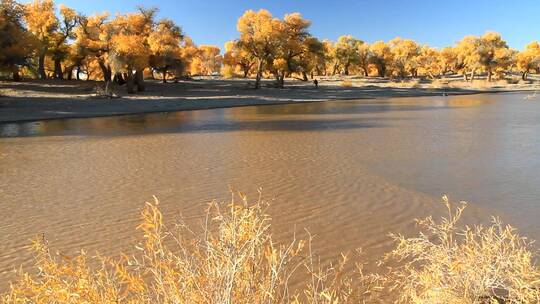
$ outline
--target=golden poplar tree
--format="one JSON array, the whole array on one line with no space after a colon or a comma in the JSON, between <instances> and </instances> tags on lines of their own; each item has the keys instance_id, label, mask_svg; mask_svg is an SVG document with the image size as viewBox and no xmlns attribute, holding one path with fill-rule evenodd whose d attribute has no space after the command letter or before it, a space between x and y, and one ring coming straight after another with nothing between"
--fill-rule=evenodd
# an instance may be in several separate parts
<instances>
[{"instance_id":1,"label":"golden poplar tree","mask_svg":"<svg viewBox=\"0 0 540 304\"><path fill-rule=\"evenodd\" d=\"M220 54L221 52L219 47L212 45L202 45L198 47L198 51L191 64L191 73L194 75L210 75L214 73L219 73L222 63L223 58Z\"/></svg>"},{"instance_id":2,"label":"golden poplar tree","mask_svg":"<svg viewBox=\"0 0 540 304\"><path fill-rule=\"evenodd\" d=\"M335 55L340 67L342 68L345 75L349 75L351 66L359 63L359 56L358 49L364 42L349 35L345 35L339 37L335 45L336 50Z\"/></svg>"},{"instance_id":3,"label":"golden poplar tree","mask_svg":"<svg viewBox=\"0 0 540 304\"><path fill-rule=\"evenodd\" d=\"M46 56L54 40L54 35L59 26L59 22L57 17L55 14L55 6L53 0L36 0L26 5L24 19L30 32L32 33L39 43L37 51L38 61L38 74L41 79L48 78L45 69L45 62Z\"/></svg>"},{"instance_id":4,"label":"golden poplar tree","mask_svg":"<svg viewBox=\"0 0 540 304\"><path fill-rule=\"evenodd\" d=\"M280 47L281 40L276 38L282 35L282 25L280 20L273 17L269 11L262 9L257 12L250 10L246 11L239 19L237 24L237 28L240 33L239 43L241 47L251 54L257 62L255 88L259 88L261 79L265 64L273 63L273 52Z\"/></svg>"},{"instance_id":5,"label":"golden poplar tree","mask_svg":"<svg viewBox=\"0 0 540 304\"><path fill-rule=\"evenodd\" d=\"M112 81L112 76L111 67L109 59L112 46L113 26L108 20L109 16L108 12L85 17L81 17L79 24L75 30L75 44L80 55L83 56L88 63L95 62L98 66L104 81Z\"/></svg>"},{"instance_id":6,"label":"golden poplar tree","mask_svg":"<svg viewBox=\"0 0 540 304\"><path fill-rule=\"evenodd\" d=\"M167 79L167 74L170 70L174 70L177 66L181 65L181 53L180 44L183 37L181 29L172 20L164 19L158 22L148 38L151 53L149 61L151 67L162 74L162 80L165 84Z\"/></svg>"},{"instance_id":7,"label":"golden poplar tree","mask_svg":"<svg viewBox=\"0 0 540 304\"><path fill-rule=\"evenodd\" d=\"M409 75L415 77L417 76L417 71L418 65L417 60L421 50L420 46L414 41L410 39L403 39L398 37L388 42L392 56L392 67L394 71L398 76L403 77Z\"/></svg>"},{"instance_id":8,"label":"golden poplar tree","mask_svg":"<svg viewBox=\"0 0 540 304\"><path fill-rule=\"evenodd\" d=\"M443 63L439 52L437 49L429 47L428 45L423 45L420 50L420 54L417 56L416 61L417 67L421 74L427 75L433 79L438 75L442 73L442 69Z\"/></svg>"},{"instance_id":9,"label":"golden poplar tree","mask_svg":"<svg viewBox=\"0 0 540 304\"><path fill-rule=\"evenodd\" d=\"M20 75L19 71L22 66L26 66L34 48L33 38L23 26L24 7L18 3L12 0L2 0L0 3L0 71L11 73L14 81L20 80Z\"/></svg>"},{"instance_id":10,"label":"golden poplar tree","mask_svg":"<svg viewBox=\"0 0 540 304\"><path fill-rule=\"evenodd\" d=\"M537 41L533 41L527 45L523 51L517 54L517 67L522 74L522 79L527 81L527 76L532 70L537 72L540 68L540 45Z\"/></svg>"},{"instance_id":11,"label":"golden poplar tree","mask_svg":"<svg viewBox=\"0 0 540 304\"><path fill-rule=\"evenodd\" d=\"M55 31L51 34L49 51L54 63L54 78L63 79L62 62L67 59L70 54L70 47L67 40L75 38L74 30L79 20L79 16L74 10L63 5L60 5L60 14L61 18L58 21L58 25Z\"/></svg>"},{"instance_id":12,"label":"golden poplar tree","mask_svg":"<svg viewBox=\"0 0 540 304\"><path fill-rule=\"evenodd\" d=\"M238 41L228 41L225 45L225 52L223 58L223 74L227 77L231 77L235 75L237 69L239 69L244 79L248 76L252 69L255 63L255 61L251 53L247 51L239 45Z\"/></svg>"},{"instance_id":13,"label":"golden poplar tree","mask_svg":"<svg viewBox=\"0 0 540 304\"><path fill-rule=\"evenodd\" d=\"M382 41L377 41L370 45L371 58L371 63L376 67L377 71L379 77L385 77L387 74L388 66L392 63L393 55L388 44L381 40Z\"/></svg>"},{"instance_id":14,"label":"golden poplar tree","mask_svg":"<svg viewBox=\"0 0 540 304\"><path fill-rule=\"evenodd\" d=\"M110 58L114 70L124 74L128 93L134 93L135 83L137 86L137 91L145 91L143 74L143 70L149 66L150 49L148 43L148 38L153 28L155 11L141 8L138 13L130 13L123 15L118 15L111 22L113 29L113 34L111 38L111 51Z\"/></svg>"},{"instance_id":15,"label":"golden poplar tree","mask_svg":"<svg viewBox=\"0 0 540 304\"><path fill-rule=\"evenodd\" d=\"M488 32L478 39L478 45L476 51L478 54L479 64L487 74L487 80L491 82L493 73L499 71L504 71L508 69L512 62L514 54L507 45L506 41L504 41L499 33L493 32Z\"/></svg>"}]
</instances>

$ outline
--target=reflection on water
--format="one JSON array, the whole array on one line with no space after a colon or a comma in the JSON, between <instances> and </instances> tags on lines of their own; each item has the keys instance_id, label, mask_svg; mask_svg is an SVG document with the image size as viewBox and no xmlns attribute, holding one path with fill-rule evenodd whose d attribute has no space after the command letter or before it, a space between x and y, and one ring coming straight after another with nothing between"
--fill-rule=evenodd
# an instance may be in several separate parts
<instances>
[{"instance_id":1,"label":"reflection on water","mask_svg":"<svg viewBox=\"0 0 540 304\"><path fill-rule=\"evenodd\" d=\"M0 125L0 198L0 214L10 214L0 220L0 290L6 287L13 265L32 263L24 247L35 233L45 233L54 247L69 252L82 247L108 254L132 250L134 241L139 235L135 228L142 203L157 194L168 219L179 213L197 219L207 202L215 198L227 198L227 186L234 186L254 196L258 187L263 187L267 198L274 198L269 211L273 218L273 234L279 239L292 237L295 225L301 232L305 226L315 235L319 252L323 259L362 246L373 260L388 248L388 232L410 232L414 227L412 219L440 210L435 203L443 192L455 199L466 199L472 204L468 213L474 221L487 216L481 212L497 213L535 239L540 239L540 205L540 102L524 102L521 94L384 99L222 109L87 119L69 119Z\"/></svg>"},{"instance_id":2,"label":"reflection on water","mask_svg":"<svg viewBox=\"0 0 540 304\"><path fill-rule=\"evenodd\" d=\"M0 137L60 136L65 135L109 136L160 133L193 132L252 130L266 131L279 130L283 131L306 130L343 129L365 127L384 126L372 121L360 121L356 118L350 119L337 117L332 119L325 118L324 115L353 114L361 114L391 111L415 111L439 109L453 107L464 107L477 106L489 102L489 98L478 96L457 96L445 98L432 98L434 102L426 103L418 103L416 99L406 98L396 101L381 100L375 101L348 101L255 107L248 107L240 109L217 109L209 111L191 111L134 115L100 118L70 119L30 122L0 124ZM297 118L287 120L285 115L302 115L303 119ZM252 115L251 119L244 119L248 115Z\"/></svg>"}]
</instances>

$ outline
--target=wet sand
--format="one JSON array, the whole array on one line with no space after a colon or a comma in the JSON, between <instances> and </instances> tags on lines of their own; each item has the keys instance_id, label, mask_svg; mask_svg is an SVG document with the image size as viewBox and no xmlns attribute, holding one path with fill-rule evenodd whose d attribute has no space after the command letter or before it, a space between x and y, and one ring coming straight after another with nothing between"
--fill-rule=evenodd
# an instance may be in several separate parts
<instances>
[{"instance_id":1,"label":"wet sand","mask_svg":"<svg viewBox=\"0 0 540 304\"><path fill-rule=\"evenodd\" d=\"M284 89L268 88L274 84L272 80L264 80L262 90L252 90L253 80L245 79L226 80L222 79L200 79L164 84L154 81L147 81L147 91L132 95L124 94L125 87L115 88L121 98L108 99L95 96L96 87L103 87L103 83L96 82L48 80L50 81L0 82L0 122L30 121L34 120L109 116L142 113L164 112L259 105L319 102L330 100L342 100L397 97L456 95L506 91L537 90L539 86L535 83L520 85L500 85L491 82L487 88L485 82L480 82L481 86L474 84L463 86L459 80L453 80L456 85L416 81L397 82L375 78L359 78L349 77L350 86L344 87L341 78L320 79L320 86L317 90L312 83L288 79Z\"/></svg>"},{"instance_id":2,"label":"wet sand","mask_svg":"<svg viewBox=\"0 0 540 304\"><path fill-rule=\"evenodd\" d=\"M325 262L343 252L363 247L365 262L374 262L391 247L390 231L410 235L416 232L413 219L443 212L438 198L445 192L454 200L467 200L471 203L466 213L465 223L486 222L491 214L499 215L534 238L540 237L539 208L535 205L540 165L538 130L540 113L538 101L525 102L521 94L497 94L454 97L429 97L348 101L195 111L103 118L57 120L0 125L0 161L2 168L0 179L0 239L0 290L6 290L14 266L31 264L31 256L27 251L28 239L38 233L45 233L53 249L69 255L80 249L115 256L121 251L133 252L135 244L142 239L141 231L135 231L144 202L157 195L168 222L181 213L193 226L201 222L205 205L213 199L225 200L229 199L228 186L233 186L255 200L258 187L263 187L264 198L271 201L269 212L273 219L273 233L276 240L288 241L296 234L298 238L305 237L304 227L316 236L314 246Z\"/></svg>"}]
</instances>

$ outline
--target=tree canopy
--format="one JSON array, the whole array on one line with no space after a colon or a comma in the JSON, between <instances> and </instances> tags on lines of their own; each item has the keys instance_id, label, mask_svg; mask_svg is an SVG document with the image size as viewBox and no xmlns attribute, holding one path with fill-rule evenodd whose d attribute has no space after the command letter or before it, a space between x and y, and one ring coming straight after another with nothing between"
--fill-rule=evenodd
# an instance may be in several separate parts
<instances>
[{"instance_id":1,"label":"tree canopy","mask_svg":"<svg viewBox=\"0 0 540 304\"><path fill-rule=\"evenodd\" d=\"M450 47L434 48L406 38L397 37L391 40L369 43L350 35L342 35L335 41L321 40L310 33L311 22L298 13L285 14L282 18L273 16L268 10L249 10L239 17L237 24L238 38L226 43L223 52L217 45L198 45L171 19L157 19L157 9L140 7L132 12L112 15L106 12L86 16L64 5L57 5L51 0L37 0L24 4L11 0L0 0L0 72L17 80L21 77L71 79L72 77L126 83L128 92L144 91L144 75L158 75L165 82L170 78L221 74L226 77L255 77L255 88L260 88L262 77L273 77L277 87L283 87L286 77L299 77L305 81L316 75L356 74L375 77L427 77L433 79L448 74L460 74L468 81L483 73L489 81L514 72L519 73L525 81L529 73L540 70L540 47L537 41L532 42L522 51L511 50L498 32L488 32L481 36L467 36Z\"/></svg>"}]
</instances>

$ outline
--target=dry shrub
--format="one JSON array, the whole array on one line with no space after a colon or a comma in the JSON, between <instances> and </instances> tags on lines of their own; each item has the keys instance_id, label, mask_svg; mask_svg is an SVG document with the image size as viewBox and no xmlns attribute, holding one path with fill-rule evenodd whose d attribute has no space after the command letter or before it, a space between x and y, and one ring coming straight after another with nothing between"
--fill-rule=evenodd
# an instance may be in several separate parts
<instances>
[{"instance_id":1,"label":"dry shrub","mask_svg":"<svg viewBox=\"0 0 540 304\"><path fill-rule=\"evenodd\" d=\"M341 83L341 87L348 88L352 87L353 85L351 81L346 79L347 80L342 80Z\"/></svg>"},{"instance_id":2,"label":"dry shrub","mask_svg":"<svg viewBox=\"0 0 540 304\"><path fill-rule=\"evenodd\" d=\"M534 255L531 250L531 242L517 234L514 228L502 224L499 219L494 218L491 225L487 227L481 226L458 228L458 222L466 205L465 202L453 209L445 195L443 201L448 210L448 216L436 222L432 217L417 221L422 230L418 237L408 238L401 236L394 236L397 246L385 259L397 261L401 264L391 270L388 279L400 295L400 303L458 304L479 303L540 303L540 269L533 264Z\"/></svg>"},{"instance_id":3,"label":"dry shrub","mask_svg":"<svg viewBox=\"0 0 540 304\"><path fill-rule=\"evenodd\" d=\"M421 80L416 78L413 79L403 80L395 82L394 86L402 88L416 88L420 87L420 84Z\"/></svg>"},{"instance_id":4,"label":"dry shrub","mask_svg":"<svg viewBox=\"0 0 540 304\"><path fill-rule=\"evenodd\" d=\"M294 240L287 245L279 245L272 240L270 232L270 218L265 212L265 203L259 199L255 204L250 204L242 197L242 203L235 203L234 196L229 205L210 203L202 234L194 234L181 221L171 230L164 225L157 199L151 203L147 203L141 215L142 223L138 228L143 232L145 241L139 247L140 253L129 257L124 255L119 261L98 256L91 258L93 263L86 262L90 259L84 251L74 258L52 255L44 238L36 238L32 247L35 254L35 262L38 273L35 277L21 270L19 280L11 285L10 292L2 296L2 303L217 303L360 303L373 295L377 287L378 277L363 275L360 265L354 275L347 275L344 270L348 260L345 254L338 263L323 267L317 260L311 250L311 237L308 242L310 251L303 255L306 242ZM289 288L289 279L297 269L302 269L302 264L306 270L309 278L303 290L292 292ZM172 243L175 249L165 245ZM97 261L98 267L90 267Z\"/></svg>"},{"instance_id":5,"label":"dry shrub","mask_svg":"<svg viewBox=\"0 0 540 304\"><path fill-rule=\"evenodd\" d=\"M294 240L282 246L273 241L270 232L271 220L265 211L267 204L260 199L251 205L241 194L241 203L236 203L233 196L229 204L211 203L207 209L202 233L194 233L180 220L170 230L164 223L157 199L147 204L141 214L141 224L138 228L143 232L144 242L138 246L139 254L115 259L100 256L90 257L83 250L76 258L51 253L45 239L39 236L33 243L37 276L20 270L18 281L12 284L9 292L1 296L1 303L190 303L215 303L219 304L240 303L313 303L328 304L351 303L388 303L393 292L398 302L424 304L540 303L540 271L534 264L530 241L518 235L512 227L504 225L496 218L489 227L478 226L458 228L458 223L465 208L465 203L453 209L445 196L443 200L449 215L436 222L432 217L417 221L422 232L416 237L393 236L397 247L385 257L384 263L391 265L384 277L364 274L360 263L356 263L353 271L346 271L350 262L349 255L343 253L337 262L323 265L313 252L311 234L306 242ZM305 283L292 291L288 280L294 275L305 279Z\"/></svg>"},{"instance_id":6,"label":"dry shrub","mask_svg":"<svg viewBox=\"0 0 540 304\"><path fill-rule=\"evenodd\" d=\"M111 98L109 99L116 98L120 98L120 97L117 92L116 88L114 84L110 82L105 82L105 84L101 85L97 85L95 88L95 93L94 97L101 98Z\"/></svg>"}]
</instances>

